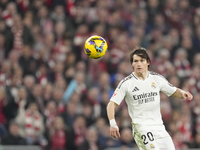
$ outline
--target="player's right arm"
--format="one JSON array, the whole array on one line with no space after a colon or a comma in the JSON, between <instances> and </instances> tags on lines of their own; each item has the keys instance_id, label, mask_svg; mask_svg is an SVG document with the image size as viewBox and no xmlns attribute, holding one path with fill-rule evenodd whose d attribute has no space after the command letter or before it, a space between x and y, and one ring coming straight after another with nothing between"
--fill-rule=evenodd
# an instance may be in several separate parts
<instances>
[{"instance_id":1,"label":"player's right arm","mask_svg":"<svg viewBox=\"0 0 200 150\"><path fill-rule=\"evenodd\" d=\"M110 125L110 135L115 138L120 138L120 136L119 129L115 120L115 107L121 103L124 98L126 94L126 86L125 81L127 80L122 80L119 84L110 100L110 101L107 106L107 114L109 119Z\"/></svg>"},{"instance_id":2,"label":"player's right arm","mask_svg":"<svg viewBox=\"0 0 200 150\"><path fill-rule=\"evenodd\" d=\"M114 115L115 117L115 107L118 105L115 103L116 102L110 101L107 106L107 112L108 118L110 122L110 135L115 138L120 138L119 128L118 127L116 123L115 119Z\"/></svg>"}]
</instances>

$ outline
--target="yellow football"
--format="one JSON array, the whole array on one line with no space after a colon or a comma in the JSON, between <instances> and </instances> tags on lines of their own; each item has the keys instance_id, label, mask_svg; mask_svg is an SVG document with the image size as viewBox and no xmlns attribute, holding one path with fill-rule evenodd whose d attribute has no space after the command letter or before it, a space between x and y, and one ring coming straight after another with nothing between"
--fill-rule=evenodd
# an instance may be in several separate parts
<instances>
[{"instance_id":1,"label":"yellow football","mask_svg":"<svg viewBox=\"0 0 200 150\"><path fill-rule=\"evenodd\" d=\"M105 39L100 36L95 35L90 37L85 41L85 45L84 50L85 52L90 58L95 59L101 58L101 57L105 55L108 45L107 47L107 41L106 43Z\"/></svg>"}]
</instances>

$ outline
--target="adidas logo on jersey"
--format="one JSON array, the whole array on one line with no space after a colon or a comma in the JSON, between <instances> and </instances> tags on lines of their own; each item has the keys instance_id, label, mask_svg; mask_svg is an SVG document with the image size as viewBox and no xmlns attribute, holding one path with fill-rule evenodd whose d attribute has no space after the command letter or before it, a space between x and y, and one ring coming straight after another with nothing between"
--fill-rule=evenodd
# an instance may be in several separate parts
<instances>
[{"instance_id":1,"label":"adidas logo on jersey","mask_svg":"<svg viewBox=\"0 0 200 150\"><path fill-rule=\"evenodd\" d=\"M132 92L138 91L140 90L136 87L135 87Z\"/></svg>"}]
</instances>

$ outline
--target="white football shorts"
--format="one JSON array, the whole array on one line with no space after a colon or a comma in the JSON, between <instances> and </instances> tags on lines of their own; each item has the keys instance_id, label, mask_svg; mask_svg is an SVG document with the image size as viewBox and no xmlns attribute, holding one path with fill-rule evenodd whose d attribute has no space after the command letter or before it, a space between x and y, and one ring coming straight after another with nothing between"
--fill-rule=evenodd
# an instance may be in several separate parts
<instances>
[{"instance_id":1,"label":"white football shorts","mask_svg":"<svg viewBox=\"0 0 200 150\"><path fill-rule=\"evenodd\" d=\"M140 150L175 150L175 148L172 139L166 130L142 130L138 131L138 129L136 132L135 130L133 135L136 142Z\"/></svg>"}]
</instances>

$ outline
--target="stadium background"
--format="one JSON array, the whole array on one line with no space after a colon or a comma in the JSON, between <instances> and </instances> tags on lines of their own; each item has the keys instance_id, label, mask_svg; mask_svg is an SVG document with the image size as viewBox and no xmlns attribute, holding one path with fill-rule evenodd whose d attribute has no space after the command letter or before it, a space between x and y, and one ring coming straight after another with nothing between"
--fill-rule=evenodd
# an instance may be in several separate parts
<instances>
[{"instance_id":1,"label":"stadium background","mask_svg":"<svg viewBox=\"0 0 200 150\"><path fill-rule=\"evenodd\" d=\"M2 145L8 145L7 149L18 149L10 145L29 145L24 149L34 149L34 146L38 146L42 149L55 150L90 150L99 150L107 148L125 149L137 147L132 138L130 119L127 112L126 104L122 103L116 110L116 119L120 128L121 139L117 140L112 139L109 134L109 127L106 112L106 106L118 82L133 71L129 62L129 53L135 46L140 45L147 48L152 61L151 70L159 73L168 79L171 84L191 92L195 97L191 102L177 99L161 94L161 111L166 128L172 137L177 150L200 148L200 23L200 0L194 0L80 0L0 0L0 120L0 141ZM99 35L105 38L108 44L108 49L106 54L102 59L96 60L89 59L83 50L85 40L92 35Z\"/></svg>"}]
</instances>

